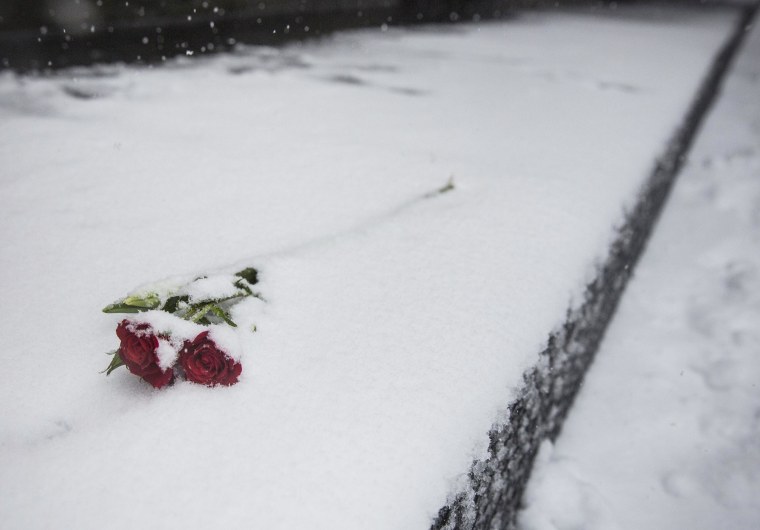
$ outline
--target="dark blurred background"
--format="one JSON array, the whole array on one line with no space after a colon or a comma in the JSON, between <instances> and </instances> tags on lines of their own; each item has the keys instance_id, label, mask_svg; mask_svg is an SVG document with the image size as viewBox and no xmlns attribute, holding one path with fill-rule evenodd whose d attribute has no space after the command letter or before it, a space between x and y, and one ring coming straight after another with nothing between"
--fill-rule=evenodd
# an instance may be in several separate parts
<instances>
[{"instance_id":1,"label":"dark blurred background","mask_svg":"<svg viewBox=\"0 0 760 530\"><path fill-rule=\"evenodd\" d=\"M541 5L560 6L553 0L197 0L0 0L0 69L13 69L18 71L51 69L98 62L153 63L179 54L192 55L212 53L229 48L237 43L266 44L321 35L339 29L374 25L479 20L506 16L512 8ZM563 0L561 4L612 5L616 2L601 0Z\"/></svg>"},{"instance_id":2,"label":"dark blurred background","mask_svg":"<svg viewBox=\"0 0 760 530\"><path fill-rule=\"evenodd\" d=\"M317 35L340 28L412 22L500 16L501 1L357 0L0 0L0 67L20 70L53 68L96 62L154 62L178 54L212 53L241 42L264 44L286 39Z\"/></svg>"},{"instance_id":3,"label":"dark blurred background","mask_svg":"<svg viewBox=\"0 0 760 530\"><path fill-rule=\"evenodd\" d=\"M227 16L234 17L301 11L357 9L379 7L387 8L403 2L396 0L336 1L326 0L272 0L266 1L250 0L71 0L4 0L0 5L0 28L7 30L20 30L43 26L50 28L63 28L72 33L89 32L93 26L96 31L103 25L138 25L148 23L185 20L190 23L194 17L210 19Z\"/></svg>"}]
</instances>

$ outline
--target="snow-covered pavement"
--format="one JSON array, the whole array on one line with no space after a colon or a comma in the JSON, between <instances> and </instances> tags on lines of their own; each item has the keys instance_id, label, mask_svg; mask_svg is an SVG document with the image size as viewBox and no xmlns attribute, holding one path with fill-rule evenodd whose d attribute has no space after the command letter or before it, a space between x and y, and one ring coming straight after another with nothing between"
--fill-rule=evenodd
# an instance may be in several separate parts
<instances>
[{"instance_id":1,"label":"snow-covered pavement","mask_svg":"<svg viewBox=\"0 0 760 530\"><path fill-rule=\"evenodd\" d=\"M726 82L722 96L709 117L631 283L556 445L544 444L525 499L527 507L520 517L522 530L703 529L753 530L760 524L760 26L755 26Z\"/></svg>"},{"instance_id":2,"label":"snow-covered pavement","mask_svg":"<svg viewBox=\"0 0 760 530\"><path fill-rule=\"evenodd\" d=\"M0 520L6 529L77 528L379 529L427 528L440 507L459 492L474 459L487 455L488 432L523 385L523 375L582 294L663 147L681 121L715 54L734 28L735 11L662 9L654 16L628 16L620 9L605 15L531 14L506 22L351 32L318 42L278 49L240 48L236 53L190 61L171 61L159 68L92 67L39 77L0 76L0 291L1 297ZM118 319L98 310L139 284L172 275L257 266L266 303L245 307L244 319L256 320L256 335L241 325L243 374L235 387L214 390L182 382L158 392L124 372L103 376ZM437 194L452 177L454 189Z\"/></svg>"}]
</instances>

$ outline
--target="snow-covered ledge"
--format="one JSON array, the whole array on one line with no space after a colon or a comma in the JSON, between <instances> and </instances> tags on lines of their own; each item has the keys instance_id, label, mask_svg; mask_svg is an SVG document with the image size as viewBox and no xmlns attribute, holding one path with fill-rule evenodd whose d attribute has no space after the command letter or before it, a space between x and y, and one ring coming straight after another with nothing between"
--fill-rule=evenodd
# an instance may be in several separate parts
<instances>
[{"instance_id":1,"label":"snow-covered ledge","mask_svg":"<svg viewBox=\"0 0 760 530\"><path fill-rule=\"evenodd\" d=\"M586 284L613 292L626 277L617 275L647 231L619 238L626 207L634 230L654 217L636 211L656 205L639 199L653 163L689 110L690 100L734 27L735 12L665 10L656 17L535 14L511 22L350 33L322 43L278 49L247 48L209 60L172 62L161 68L94 67L34 78L0 77L2 260L0 291L9 310L0 321L4 375L0 421L0 517L8 528L254 528L383 529L428 528L448 501L454 502L448 523L444 511L437 524L507 525L530 461L532 447L502 442L539 414L538 437L551 432L553 408L534 408L523 374L545 375L544 362L575 362L555 348L568 340L586 347L602 329L603 321L557 333L544 354L547 334L564 321L608 313L615 300L601 296L584 307ZM234 388L212 389L181 383L159 392L124 374L100 375L116 324L97 310L135 285L167 275L210 271L243 260L239 268L256 265L265 299L255 316L259 331L244 344L242 376ZM489 462L489 430L494 424L511 426L495 432L492 445L510 473L476 483L477 499L467 474L473 462ZM558 379L550 386L561 398L575 383ZM489 477L488 463L476 466L474 478ZM653 198L665 196L656 180L648 188ZM678 161L666 155L661 177ZM608 261L609 245L623 253Z\"/></svg>"},{"instance_id":2,"label":"snow-covered ledge","mask_svg":"<svg viewBox=\"0 0 760 530\"><path fill-rule=\"evenodd\" d=\"M491 429L488 459L474 461L467 485L451 502L441 509L432 529L477 529L512 528L537 450L544 439L555 439L582 383L585 372L592 361L633 269L644 248L697 132L717 94L721 83L757 11L756 6L745 8L732 33L716 57L687 114L657 161L633 209L626 216L604 262L598 269L596 277L587 285L582 304L570 309L563 325L551 334L537 364L525 373L524 386L518 398L510 404L507 420Z\"/></svg>"}]
</instances>

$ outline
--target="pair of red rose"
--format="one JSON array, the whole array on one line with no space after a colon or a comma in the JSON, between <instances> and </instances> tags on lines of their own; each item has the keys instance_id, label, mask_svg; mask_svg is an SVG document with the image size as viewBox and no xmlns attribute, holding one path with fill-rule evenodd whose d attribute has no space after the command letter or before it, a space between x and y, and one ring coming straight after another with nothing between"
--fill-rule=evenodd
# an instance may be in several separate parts
<instances>
[{"instance_id":1,"label":"pair of red rose","mask_svg":"<svg viewBox=\"0 0 760 530\"><path fill-rule=\"evenodd\" d=\"M228 386L237 383L242 370L241 364L230 358L208 335L209 331L203 331L191 341L186 341L179 353L179 363L186 377L190 381L208 386L223 385ZM123 362L132 373L142 378L156 388L162 388L174 380L175 375L172 367L162 370L158 362L157 350L159 346L158 338L147 323L133 323L125 319L116 328L116 333L121 342L118 354Z\"/></svg>"}]
</instances>

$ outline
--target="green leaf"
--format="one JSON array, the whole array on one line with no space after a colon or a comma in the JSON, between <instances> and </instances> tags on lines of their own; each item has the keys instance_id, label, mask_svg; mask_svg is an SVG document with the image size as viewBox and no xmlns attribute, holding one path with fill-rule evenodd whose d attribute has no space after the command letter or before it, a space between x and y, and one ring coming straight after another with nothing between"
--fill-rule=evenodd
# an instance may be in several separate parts
<instances>
[{"instance_id":1,"label":"green leaf","mask_svg":"<svg viewBox=\"0 0 760 530\"><path fill-rule=\"evenodd\" d=\"M454 181L453 174L444 186L433 191L427 193L420 198L426 199L434 198L442 194L452 191L456 188Z\"/></svg>"},{"instance_id":2,"label":"green leaf","mask_svg":"<svg viewBox=\"0 0 760 530\"><path fill-rule=\"evenodd\" d=\"M102 311L105 313L136 313L149 310L150 308L139 306L134 306L120 302L116 302L105 307Z\"/></svg>"},{"instance_id":3,"label":"green leaf","mask_svg":"<svg viewBox=\"0 0 760 530\"><path fill-rule=\"evenodd\" d=\"M235 275L240 277L244 279L251 285L255 285L258 281L258 271L252 267L248 267L236 273Z\"/></svg>"},{"instance_id":4,"label":"green leaf","mask_svg":"<svg viewBox=\"0 0 760 530\"><path fill-rule=\"evenodd\" d=\"M110 363L104 372L108 375L113 371L119 367L125 365L118 351L118 350L113 353L113 357Z\"/></svg>"},{"instance_id":5,"label":"green leaf","mask_svg":"<svg viewBox=\"0 0 760 530\"><path fill-rule=\"evenodd\" d=\"M182 302L188 302L189 298L187 295L179 295L177 296L173 296L167 299L167 300L161 309L166 312L173 313L177 312L179 303Z\"/></svg>"},{"instance_id":6,"label":"green leaf","mask_svg":"<svg viewBox=\"0 0 760 530\"><path fill-rule=\"evenodd\" d=\"M161 300L158 294L154 293L149 293L143 296L132 295L125 298L122 302L130 306L141 307L148 309L153 309L157 308L161 304Z\"/></svg>"},{"instance_id":7,"label":"green leaf","mask_svg":"<svg viewBox=\"0 0 760 530\"><path fill-rule=\"evenodd\" d=\"M193 322L200 322L203 320L208 320L204 318L208 312L212 310L213 304L207 304L198 308L194 307L188 313L185 317L186 319L188 318Z\"/></svg>"},{"instance_id":8,"label":"green leaf","mask_svg":"<svg viewBox=\"0 0 760 530\"><path fill-rule=\"evenodd\" d=\"M106 313L136 313L153 309L156 309L160 304L160 297L155 293L149 293L143 296L132 295L106 306L102 311Z\"/></svg>"},{"instance_id":9,"label":"green leaf","mask_svg":"<svg viewBox=\"0 0 760 530\"><path fill-rule=\"evenodd\" d=\"M438 189L437 192L438 194L442 194L446 193L455 189L454 179L452 175L444 186Z\"/></svg>"},{"instance_id":10,"label":"green leaf","mask_svg":"<svg viewBox=\"0 0 760 530\"><path fill-rule=\"evenodd\" d=\"M231 319L229 315L220 307L216 305L212 305L210 309L212 313L223 320L224 322L233 327L238 327Z\"/></svg>"},{"instance_id":11,"label":"green leaf","mask_svg":"<svg viewBox=\"0 0 760 530\"><path fill-rule=\"evenodd\" d=\"M239 293L241 297L242 296L249 296L253 294L251 289L247 281L241 278L234 283L234 286L245 292Z\"/></svg>"}]
</instances>

